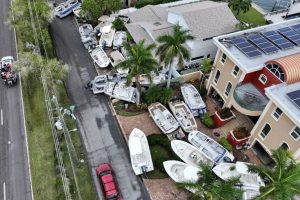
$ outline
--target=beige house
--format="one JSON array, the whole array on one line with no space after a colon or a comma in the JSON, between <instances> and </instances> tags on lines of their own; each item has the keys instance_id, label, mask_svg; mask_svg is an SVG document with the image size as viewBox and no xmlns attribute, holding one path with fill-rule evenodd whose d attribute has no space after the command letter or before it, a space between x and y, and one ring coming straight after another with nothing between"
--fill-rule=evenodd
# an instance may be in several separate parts
<instances>
[{"instance_id":1,"label":"beige house","mask_svg":"<svg viewBox=\"0 0 300 200\"><path fill-rule=\"evenodd\" d=\"M280 147L288 148L300 162L300 119L300 108L298 105L298 98L294 99L288 95L292 92L298 95L300 99L300 19L295 19L276 24L269 25L248 30L232 33L214 38L214 42L218 49L213 68L206 86L209 93L221 107L230 107L241 113L250 117L255 122L255 126L251 131L251 146L266 162L270 161L269 157L271 150Z\"/></svg>"}]
</instances>

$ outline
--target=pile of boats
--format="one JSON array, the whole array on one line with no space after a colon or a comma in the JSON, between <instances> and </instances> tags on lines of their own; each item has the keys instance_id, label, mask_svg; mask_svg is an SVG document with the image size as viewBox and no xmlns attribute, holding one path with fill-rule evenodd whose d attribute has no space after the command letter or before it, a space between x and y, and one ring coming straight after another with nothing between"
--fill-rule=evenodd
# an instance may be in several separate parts
<instances>
[{"instance_id":1,"label":"pile of boats","mask_svg":"<svg viewBox=\"0 0 300 200\"><path fill-rule=\"evenodd\" d=\"M166 161L163 163L165 170L172 180L178 183L191 182L195 182L201 179L198 172L201 172L200 164L203 163L209 165L214 173L220 178L225 181L234 178L239 178L239 184L235 186L243 190L243 199L246 200L251 199L259 194L259 188L265 186L263 181L259 175L248 171L248 167L251 163L239 162L234 163L234 156L218 143L206 135L198 131L193 132L189 133L188 139L191 144L187 142L179 140L175 140L171 141L171 145L172 149L175 153L183 162L172 160ZM190 188L185 188L192 192L197 192Z\"/></svg>"}]
</instances>

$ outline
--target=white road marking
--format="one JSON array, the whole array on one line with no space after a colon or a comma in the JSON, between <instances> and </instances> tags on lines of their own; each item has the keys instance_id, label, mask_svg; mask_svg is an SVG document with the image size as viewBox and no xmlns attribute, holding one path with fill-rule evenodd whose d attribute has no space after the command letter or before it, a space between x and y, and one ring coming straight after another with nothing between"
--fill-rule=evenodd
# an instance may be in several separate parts
<instances>
[{"instance_id":1,"label":"white road marking","mask_svg":"<svg viewBox=\"0 0 300 200\"><path fill-rule=\"evenodd\" d=\"M5 182L3 182L3 196L4 198L2 199L6 200L6 189Z\"/></svg>"},{"instance_id":2,"label":"white road marking","mask_svg":"<svg viewBox=\"0 0 300 200\"><path fill-rule=\"evenodd\" d=\"M3 110L1 108L1 117L0 115L1 121L1 126L3 126Z\"/></svg>"}]
</instances>

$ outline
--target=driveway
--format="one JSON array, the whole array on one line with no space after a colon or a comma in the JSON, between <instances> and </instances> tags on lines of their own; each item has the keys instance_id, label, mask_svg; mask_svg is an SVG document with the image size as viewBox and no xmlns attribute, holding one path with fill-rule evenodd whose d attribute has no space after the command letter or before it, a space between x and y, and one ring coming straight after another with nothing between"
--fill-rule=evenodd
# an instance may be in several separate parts
<instances>
[{"instance_id":1,"label":"driveway","mask_svg":"<svg viewBox=\"0 0 300 200\"><path fill-rule=\"evenodd\" d=\"M71 100L76 106L77 125L84 145L86 157L98 196L98 199L102 199L101 190L95 172L95 168L97 164L107 162L111 163L116 175L120 191L121 189L122 199L130 200L139 199L150 199L148 194L140 178L135 176L131 167L127 145L124 140L121 133L115 118L110 111L108 98L104 95L95 96L89 91L84 88L87 82L94 78L96 74L92 61L87 51L82 45L78 31L72 16L61 19L55 18L51 25L51 31L54 41L56 51L59 58L71 66L71 69L67 85L68 94Z\"/></svg>"}]
</instances>

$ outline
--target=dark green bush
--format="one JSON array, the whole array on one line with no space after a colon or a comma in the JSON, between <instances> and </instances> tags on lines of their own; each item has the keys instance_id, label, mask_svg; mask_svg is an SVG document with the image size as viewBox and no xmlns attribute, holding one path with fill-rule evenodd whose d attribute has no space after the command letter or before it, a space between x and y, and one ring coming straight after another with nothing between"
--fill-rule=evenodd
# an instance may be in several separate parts
<instances>
[{"instance_id":1,"label":"dark green bush","mask_svg":"<svg viewBox=\"0 0 300 200\"><path fill-rule=\"evenodd\" d=\"M214 122L212 118L209 114L210 113L205 113L202 120L202 123L209 128L214 128L215 126Z\"/></svg>"},{"instance_id":2,"label":"dark green bush","mask_svg":"<svg viewBox=\"0 0 300 200\"><path fill-rule=\"evenodd\" d=\"M167 102L171 100L173 96L173 90L169 88L162 87L156 86L152 86L154 87L149 88L145 95L146 102L149 104L156 102L159 102L163 104L167 104Z\"/></svg>"},{"instance_id":3,"label":"dark green bush","mask_svg":"<svg viewBox=\"0 0 300 200\"><path fill-rule=\"evenodd\" d=\"M232 150L232 146L225 137L221 137L219 142L220 142L221 145L230 152L232 152L233 148Z\"/></svg>"},{"instance_id":4,"label":"dark green bush","mask_svg":"<svg viewBox=\"0 0 300 200\"><path fill-rule=\"evenodd\" d=\"M112 23L114 28L117 30L123 30L124 28L124 23L120 18L116 18Z\"/></svg>"},{"instance_id":5,"label":"dark green bush","mask_svg":"<svg viewBox=\"0 0 300 200\"><path fill-rule=\"evenodd\" d=\"M201 87L199 90L199 92L201 96L202 97L206 96L207 92L207 89L205 87Z\"/></svg>"},{"instance_id":6,"label":"dark green bush","mask_svg":"<svg viewBox=\"0 0 300 200\"><path fill-rule=\"evenodd\" d=\"M233 115L230 109L231 108L224 107L226 108L221 109L220 108L217 112L221 119L226 119L232 117Z\"/></svg>"}]
</instances>

